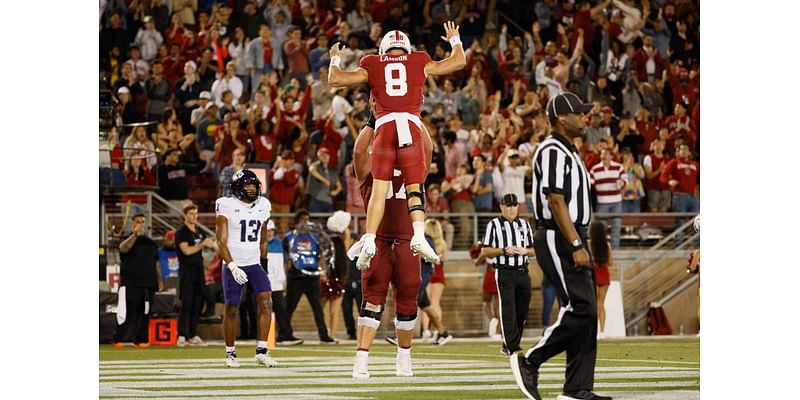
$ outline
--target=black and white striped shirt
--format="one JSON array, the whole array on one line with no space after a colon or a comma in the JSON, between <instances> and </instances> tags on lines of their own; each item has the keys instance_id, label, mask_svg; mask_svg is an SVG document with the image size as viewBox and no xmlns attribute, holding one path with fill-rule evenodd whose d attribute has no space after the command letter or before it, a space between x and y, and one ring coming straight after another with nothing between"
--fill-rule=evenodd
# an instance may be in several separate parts
<instances>
[{"instance_id":1,"label":"black and white striped shirt","mask_svg":"<svg viewBox=\"0 0 800 400\"><path fill-rule=\"evenodd\" d=\"M516 246L520 247L529 248L533 246L533 233L530 224L525 220L518 217L511 221L502 217L496 217L488 223L482 246L502 249L503 248ZM487 259L497 268L517 268L527 266L528 262L528 255L501 255Z\"/></svg>"},{"instance_id":2,"label":"black and white striped shirt","mask_svg":"<svg viewBox=\"0 0 800 400\"><path fill-rule=\"evenodd\" d=\"M587 170L577 149L563 136L554 132L549 136L538 146L533 159L532 197L536 225L553 229L557 228L549 206L547 194L552 192L563 194L565 203L568 208L571 221L578 226L587 227L591 220L590 189Z\"/></svg>"}]
</instances>

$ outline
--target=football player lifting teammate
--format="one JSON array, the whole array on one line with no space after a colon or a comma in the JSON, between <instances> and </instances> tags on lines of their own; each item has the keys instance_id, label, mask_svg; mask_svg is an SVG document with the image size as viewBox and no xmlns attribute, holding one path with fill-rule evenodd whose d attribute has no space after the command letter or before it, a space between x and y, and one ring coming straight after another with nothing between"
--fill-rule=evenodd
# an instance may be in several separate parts
<instances>
[{"instance_id":1,"label":"football player lifting teammate","mask_svg":"<svg viewBox=\"0 0 800 400\"><path fill-rule=\"evenodd\" d=\"M381 221L376 232L377 253L370 263L370 268L363 270L361 275L363 299L358 320L358 341L353 373L353 378L369 378L368 359L369 350L379 327L390 283L393 287L395 310L395 330L397 337L396 376L413 376L411 361L411 347L418 306L417 297L421 281L419 256L414 254L409 245L413 235L412 223L405 216L407 207L404 177L399 170L393 170L390 182L390 195L386 202L386 218ZM374 145L372 120L361 131L355 142L354 160L355 172L363 198L366 204L374 194L374 179L370 170L371 159L375 153L369 149ZM427 130L423 128L422 146L423 150L423 166L430 165L432 153L432 145ZM363 241L359 241L347 254L351 259L359 254ZM423 168L423 175L427 175L427 170Z\"/></svg>"},{"instance_id":2,"label":"football player lifting teammate","mask_svg":"<svg viewBox=\"0 0 800 400\"><path fill-rule=\"evenodd\" d=\"M394 30L387 33L381 40L378 55L368 55L362 58L357 69L346 72L339 68L343 51L339 43L333 45L330 51L329 81L332 86L339 87L368 83L374 100L376 113L375 136L372 146L371 171L373 178L372 192L367 206L366 231L362 238L363 245L358 262L359 269L365 269L377 251L375 240L377 230L382 220L395 168L401 171L405 184L408 211L412 222L413 236L410 242L411 249L430 262L439 263L439 257L424 238L425 198L422 189L426 169L423 145L422 123L419 116L423 100L423 88L428 75L447 75L463 68L466 62L457 26L451 20L444 24L445 36L441 38L452 45L452 54L440 61L433 61L426 52L412 51L410 40L404 32Z\"/></svg>"},{"instance_id":3,"label":"football player lifting teammate","mask_svg":"<svg viewBox=\"0 0 800 400\"><path fill-rule=\"evenodd\" d=\"M219 246L219 253L224 263L222 279L225 308L223 327L227 357L226 367L239 367L234 344L236 332L236 318L241 298L242 285L247 284L257 303L259 310L257 325L257 343L255 359L256 364L274 367L279 364L270 357L267 346L272 311L271 294L271 284L265 270L260 263L266 263L267 221L270 217L271 207L270 201L261 196L261 183L252 171L244 169L234 174L231 186L234 197L222 197L216 200L216 230Z\"/></svg>"}]
</instances>

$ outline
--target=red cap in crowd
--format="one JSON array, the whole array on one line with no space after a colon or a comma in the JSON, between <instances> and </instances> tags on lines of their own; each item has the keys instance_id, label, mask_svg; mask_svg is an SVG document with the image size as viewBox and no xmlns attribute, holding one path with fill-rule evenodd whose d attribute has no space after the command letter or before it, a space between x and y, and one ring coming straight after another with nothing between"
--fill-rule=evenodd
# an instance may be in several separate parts
<instances>
[{"instance_id":1,"label":"red cap in crowd","mask_svg":"<svg viewBox=\"0 0 800 400\"><path fill-rule=\"evenodd\" d=\"M165 232L165 240L174 240L176 233L176 231L172 230Z\"/></svg>"}]
</instances>

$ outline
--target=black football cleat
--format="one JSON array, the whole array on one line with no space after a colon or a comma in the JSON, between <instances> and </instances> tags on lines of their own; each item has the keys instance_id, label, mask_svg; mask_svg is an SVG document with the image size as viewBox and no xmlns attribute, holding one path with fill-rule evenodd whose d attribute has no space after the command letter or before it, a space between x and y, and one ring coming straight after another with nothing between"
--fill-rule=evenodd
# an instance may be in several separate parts
<instances>
[{"instance_id":1,"label":"black football cleat","mask_svg":"<svg viewBox=\"0 0 800 400\"><path fill-rule=\"evenodd\" d=\"M524 356L518 355L513 355L509 357L509 362L516 382L518 386L528 399L535 400L543 400L537 389L538 383L538 367L533 366L526 360Z\"/></svg>"}]
</instances>

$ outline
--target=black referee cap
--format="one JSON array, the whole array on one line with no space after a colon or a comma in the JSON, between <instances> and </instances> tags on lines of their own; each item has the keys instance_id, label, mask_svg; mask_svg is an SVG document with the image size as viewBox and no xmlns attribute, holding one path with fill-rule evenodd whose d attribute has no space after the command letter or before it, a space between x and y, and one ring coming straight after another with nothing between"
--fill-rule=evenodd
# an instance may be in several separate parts
<instances>
[{"instance_id":1,"label":"black referee cap","mask_svg":"<svg viewBox=\"0 0 800 400\"><path fill-rule=\"evenodd\" d=\"M546 107L546 111L550 122L554 124L557 120L558 116L569 114L584 114L592 110L594 104L588 103L584 103L579 96L571 92L565 91L551 98Z\"/></svg>"},{"instance_id":2,"label":"black referee cap","mask_svg":"<svg viewBox=\"0 0 800 400\"><path fill-rule=\"evenodd\" d=\"M506 193L501 199L501 205L510 206L514 206L519 204L518 201L516 194L512 193Z\"/></svg>"}]
</instances>

